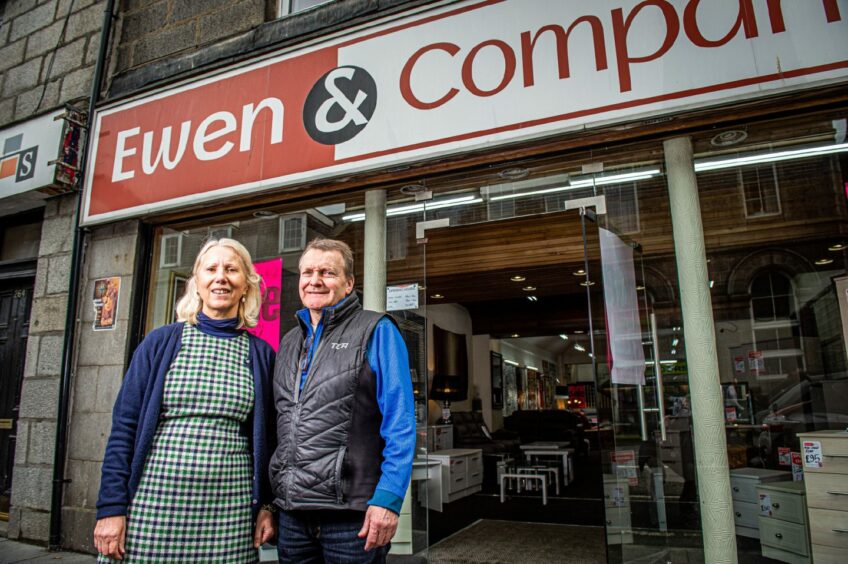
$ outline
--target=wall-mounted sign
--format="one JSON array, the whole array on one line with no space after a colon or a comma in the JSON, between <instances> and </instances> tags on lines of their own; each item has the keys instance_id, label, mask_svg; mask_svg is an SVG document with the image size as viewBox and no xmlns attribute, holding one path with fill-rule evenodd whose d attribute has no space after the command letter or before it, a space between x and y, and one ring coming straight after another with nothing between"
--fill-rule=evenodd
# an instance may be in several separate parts
<instances>
[{"instance_id":1,"label":"wall-mounted sign","mask_svg":"<svg viewBox=\"0 0 848 564\"><path fill-rule=\"evenodd\" d=\"M56 182L56 165L50 163L60 155L64 142L63 134L65 122L57 117L59 113L52 113L0 131L0 199L52 185Z\"/></svg>"},{"instance_id":2,"label":"wall-mounted sign","mask_svg":"<svg viewBox=\"0 0 848 564\"><path fill-rule=\"evenodd\" d=\"M95 117L83 222L90 224L413 161L614 123L845 80L848 73L848 9L841 0L782 2L667 0L532 0L469 0L427 9L323 42L227 70L141 98L104 108Z\"/></svg>"}]
</instances>

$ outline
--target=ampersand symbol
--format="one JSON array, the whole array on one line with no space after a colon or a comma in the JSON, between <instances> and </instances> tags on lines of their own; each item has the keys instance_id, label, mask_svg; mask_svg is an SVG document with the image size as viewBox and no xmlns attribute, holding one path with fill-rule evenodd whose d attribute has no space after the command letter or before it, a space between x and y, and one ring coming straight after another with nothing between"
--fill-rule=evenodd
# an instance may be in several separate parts
<instances>
[{"instance_id":1,"label":"ampersand symbol","mask_svg":"<svg viewBox=\"0 0 848 564\"><path fill-rule=\"evenodd\" d=\"M311 137L317 142L328 145L334 145L351 139L365 127L373 115L376 107L377 95L376 83L367 71L358 67L346 66L335 68L328 72L317 81L309 93L304 103L303 114L304 126Z\"/></svg>"},{"instance_id":2,"label":"ampersand symbol","mask_svg":"<svg viewBox=\"0 0 848 564\"><path fill-rule=\"evenodd\" d=\"M357 90L355 98L352 102L347 98L346 94L339 89L335 82L339 78L344 78L349 80L353 77L355 70L349 67L341 67L329 72L324 81L325 88L331 95L319 108L316 115L316 128L325 133L335 132L344 128L351 121L358 125L365 125L368 120L358 109L369 95L361 90ZM342 119L335 121L329 121L329 113L335 104L340 106L345 113Z\"/></svg>"}]
</instances>

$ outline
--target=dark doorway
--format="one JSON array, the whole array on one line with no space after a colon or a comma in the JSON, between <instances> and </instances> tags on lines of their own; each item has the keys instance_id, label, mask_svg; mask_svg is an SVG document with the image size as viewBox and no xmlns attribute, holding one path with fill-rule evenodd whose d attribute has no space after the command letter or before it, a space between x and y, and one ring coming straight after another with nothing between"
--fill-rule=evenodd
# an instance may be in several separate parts
<instances>
[{"instance_id":1,"label":"dark doorway","mask_svg":"<svg viewBox=\"0 0 848 564\"><path fill-rule=\"evenodd\" d=\"M19 412L21 385L23 375L33 289L33 283L31 279L0 281L0 521L8 518L17 430L17 420Z\"/></svg>"}]
</instances>

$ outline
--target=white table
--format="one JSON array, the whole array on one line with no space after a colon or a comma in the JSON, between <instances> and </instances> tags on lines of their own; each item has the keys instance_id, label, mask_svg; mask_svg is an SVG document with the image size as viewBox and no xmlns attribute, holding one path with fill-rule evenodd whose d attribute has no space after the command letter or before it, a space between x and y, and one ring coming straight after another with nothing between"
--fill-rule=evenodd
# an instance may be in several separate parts
<instances>
[{"instance_id":1,"label":"white table","mask_svg":"<svg viewBox=\"0 0 848 564\"><path fill-rule=\"evenodd\" d=\"M570 441L534 441L536 442L527 443L519 446L523 450L536 450L545 449L556 450L570 447L571 445Z\"/></svg>"},{"instance_id":2,"label":"white table","mask_svg":"<svg viewBox=\"0 0 848 564\"><path fill-rule=\"evenodd\" d=\"M517 492L520 493L522 480L525 480L525 485L528 480L537 480L541 483L543 505L547 505L547 476L543 474L515 473L506 473L501 475L500 482L500 499L501 503L505 502L505 481L508 479L517 479Z\"/></svg>"},{"instance_id":3,"label":"white table","mask_svg":"<svg viewBox=\"0 0 848 564\"><path fill-rule=\"evenodd\" d=\"M567 486L574 478L573 469L571 462L571 456L574 452L573 448L548 447L538 448L524 448L523 444L522 449L525 455L527 465L531 467L534 457L560 457L562 461L563 479L563 486Z\"/></svg>"}]
</instances>

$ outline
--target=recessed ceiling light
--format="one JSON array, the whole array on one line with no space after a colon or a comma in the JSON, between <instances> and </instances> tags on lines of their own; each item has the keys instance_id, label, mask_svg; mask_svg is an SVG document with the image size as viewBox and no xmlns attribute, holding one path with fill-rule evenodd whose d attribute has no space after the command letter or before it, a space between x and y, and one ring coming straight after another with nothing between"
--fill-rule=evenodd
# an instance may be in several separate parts
<instances>
[{"instance_id":1,"label":"recessed ceiling light","mask_svg":"<svg viewBox=\"0 0 848 564\"><path fill-rule=\"evenodd\" d=\"M820 266L827 265L833 263L833 259L824 258L816 261L815 260L815 264Z\"/></svg>"},{"instance_id":2,"label":"recessed ceiling light","mask_svg":"<svg viewBox=\"0 0 848 564\"><path fill-rule=\"evenodd\" d=\"M504 179L513 180L522 179L528 176L529 172L528 168L520 167L512 167L499 172L498 176Z\"/></svg>"},{"instance_id":3,"label":"recessed ceiling light","mask_svg":"<svg viewBox=\"0 0 848 564\"><path fill-rule=\"evenodd\" d=\"M524 291L535 291L537 287L533 286L526 286L521 289Z\"/></svg>"},{"instance_id":4,"label":"recessed ceiling light","mask_svg":"<svg viewBox=\"0 0 848 564\"><path fill-rule=\"evenodd\" d=\"M585 347L584 347L578 343L579 344L574 344L574 349L580 352L585 352Z\"/></svg>"},{"instance_id":5,"label":"recessed ceiling light","mask_svg":"<svg viewBox=\"0 0 848 564\"><path fill-rule=\"evenodd\" d=\"M428 288L424 285L419 285L418 288L419 291L423 291L427 289Z\"/></svg>"},{"instance_id":6,"label":"recessed ceiling light","mask_svg":"<svg viewBox=\"0 0 848 564\"><path fill-rule=\"evenodd\" d=\"M521 282L526 280L526 277L520 275L516 275L510 278L510 280L514 282Z\"/></svg>"},{"instance_id":7,"label":"recessed ceiling light","mask_svg":"<svg viewBox=\"0 0 848 564\"><path fill-rule=\"evenodd\" d=\"M568 336L565 334L560 334L559 337L564 340L568 340Z\"/></svg>"},{"instance_id":8,"label":"recessed ceiling light","mask_svg":"<svg viewBox=\"0 0 848 564\"><path fill-rule=\"evenodd\" d=\"M532 302L537 302L538 300L536 296L530 295L531 296L527 296L527 299Z\"/></svg>"},{"instance_id":9,"label":"recessed ceiling light","mask_svg":"<svg viewBox=\"0 0 848 564\"><path fill-rule=\"evenodd\" d=\"M580 283L581 286L588 287L595 285L595 282L594 282L590 280L588 281L584 281Z\"/></svg>"},{"instance_id":10,"label":"recessed ceiling light","mask_svg":"<svg viewBox=\"0 0 848 564\"><path fill-rule=\"evenodd\" d=\"M636 288L637 291L640 291L645 290L645 286L643 285L637 285Z\"/></svg>"},{"instance_id":11,"label":"recessed ceiling light","mask_svg":"<svg viewBox=\"0 0 848 564\"><path fill-rule=\"evenodd\" d=\"M711 145L721 147L731 146L739 143L745 140L748 136L747 132L740 130L729 130L716 135L710 140Z\"/></svg>"},{"instance_id":12,"label":"recessed ceiling light","mask_svg":"<svg viewBox=\"0 0 848 564\"><path fill-rule=\"evenodd\" d=\"M445 297L441 294L437 293L436 294L432 294L430 297L434 299L441 299Z\"/></svg>"},{"instance_id":13,"label":"recessed ceiling light","mask_svg":"<svg viewBox=\"0 0 848 564\"><path fill-rule=\"evenodd\" d=\"M586 332L583 330L575 330L574 333L577 334L583 334Z\"/></svg>"},{"instance_id":14,"label":"recessed ceiling light","mask_svg":"<svg viewBox=\"0 0 848 564\"><path fill-rule=\"evenodd\" d=\"M514 333L510 336L513 338L518 338L521 336L517 333Z\"/></svg>"},{"instance_id":15,"label":"recessed ceiling light","mask_svg":"<svg viewBox=\"0 0 848 564\"><path fill-rule=\"evenodd\" d=\"M841 243L841 242L827 248L829 249L827 250L835 252L845 250L848 246L844 243Z\"/></svg>"},{"instance_id":16,"label":"recessed ceiling light","mask_svg":"<svg viewBox=\"0 0 848 564\"><path fill-rule=\"evenodd\" d=\"M585 276L586 272L584 269L580 269L574 272L573 271L573 275L578 276Z\"/></svg>"},{"instance_id":17,"label":"recessed ceiling light","mask_svg":"<svg viewBox=\"0 0 848 564\"><path fill-rule=\"evenodd\" d=\"M414 194L427 190L425 185L417 183L405 185L400 188L400 192L404 194Z\"/></svg>"}]
</instances>

